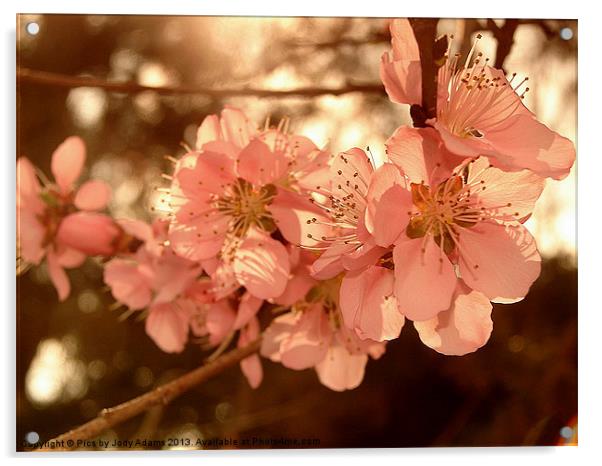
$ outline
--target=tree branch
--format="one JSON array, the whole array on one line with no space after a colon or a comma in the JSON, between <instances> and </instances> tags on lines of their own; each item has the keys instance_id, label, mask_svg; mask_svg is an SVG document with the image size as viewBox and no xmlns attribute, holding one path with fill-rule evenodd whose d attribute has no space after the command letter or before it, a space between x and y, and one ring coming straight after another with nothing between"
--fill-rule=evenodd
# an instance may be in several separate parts
<instances>
[{"instance_id":1,"label":"tree branch","mask_svg":"<svg viewBox=\"0 0 602 466\"><path fill-rule=\"evenodd\" d=\"M291 40L283 42L286 46L302 48L309 47L317 49L337 48L343 46L352 46L356 47L365 45L383 43L390 41L390 34L384 33L375 33L363 39L347 38L342 38L329 41L320 42L300 41Z\"/></svg>"},{"instance_id":2,"label":"tree branch","mask_svg":"<svg viewBox=\"0 0 602 466\"><path fill-rule=\"evenodd\" d=\"M494 67L505 71L503 67L505 61L510 52L514 42L514 35L516 30L519 25L519 20L515 19L507 19L502 27L500 27L491 19L487 19L487 26L497 40L497 47L496 58Z\"/></svg>"},{"instance_id":3,"label":"tree branch","mask_svg":"<svg viewBox=\"0 0 602 466\"><path fill-rule=\"evenodd\" d=\"M438 19L424 18L409 18L419 49L422 74L422 106L428 119L436 116L437 76L437 66L434 54L435 39Z\"/></svg>"},{"instance_id":4,"label":"tree branch","mask_svg":"<svg viewBox=\"0 0 602 466\"><path fill-rule=\"evenodd\" d=\"M235 349L224 354L217 359L198 368L172 381L158 387L149 392L111 408L105 409L94 419L49 441L47 445L54 444L55 448L46 447L37 449L36 451L66 451L77 448L78 440L87 440L95 437L107 429L119 424L155 406L166 405L179 396L193 387L204 382L239 362L248 356L258 351L262 339L258 339L244 347Z\"/></svg>"},{"instance_id":5,"label":"tree branch","mask_svg":"<svg viewBox=\"0 0 602 466\"><path fill-rule=\"evenodd\" d=\"M19 82L27 82L35 84L46 85L68 88L89 87L101 88L111 92L132 94L147 91L152 91L162 95L180 95L197 94L206 95L216 98L236 96L279 97L297 96L302 97L314 97L324 95L341 95L355 92L385 94L384 88L381 83L373 83L363 84L347 83L343 88L332 88L308 87L289 90L272 90L249 88L218 89L188 86L170 87L155 87L143 85L133 82L115 82L89 77L70 76L62 74L23 68L18 68L17 77Z\"/></svg>"}]
</instances>

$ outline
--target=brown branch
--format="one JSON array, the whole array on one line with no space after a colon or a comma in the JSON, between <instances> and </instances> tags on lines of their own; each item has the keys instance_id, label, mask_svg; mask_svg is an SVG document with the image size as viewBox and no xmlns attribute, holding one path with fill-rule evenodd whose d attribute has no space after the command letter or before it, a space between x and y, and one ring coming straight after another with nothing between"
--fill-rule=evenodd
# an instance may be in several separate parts
<instances>
[{"instance_id":1,"label":"brown branch","mask_svg":"<svg viewBox=\"0 0 602 466\"><path fill-rule=\"evenodd\" d=\"M218 89L189 86L167 87L156 87L143 85L133 82L115 82L89 77L71 76L62 74L23 68L18 68L17 73L18 82L27 82L35 84L46 85L68 88L89 87L101 88L111 92L132 94L147 91L152 91L162 95L181 95L198 94L219 98L235 96L278 97L296 96L301 97L314 97L324 95L341 95L355 92L385 94L384 88L381 83L372 83L362 84L348 83L342 88L307 87L288 90L273 90L249 88L240 88Z\"/></svg>"},{"instance_id":2,"label":"brown branch","mask_svg":"<svg viewBox=\"0 0 602 466\"><path fill-rule=\"evenodd\" d=\"M514 43L514 35L516 30L519 25L519 20L515 19L507 19L502 27L500 27L491 19L487 19L487 26L497 40L497 48L495 64L495 68L504 70L503 66L506 59L509 54Z\"/></svg>"},{"instance_id":3,"label":"brown branch","mask_svg":"<svg viewBox=\"0 0 602 466\"><path fill-rule=\"evenodd\" d=\"M441 41L436 41L435 37L438 19L409 19L419 50L421 66L421 78L422 88L421 105L415 104L411 105L410 112L414 127L424 127L429 126L425 121L436 116L438 63L440 56Z\"/></svg>"},{"instance_id":4,"label":"brown branch","mask_svg":"<svg viewBox=\"0 0 602 466\"><path fill-rule=\"evenodd\" d=\"M363 39L347 38L342 38L329 41L319 42L303 41L305 42L292 40L283 42L285 46L302 48L309 47L317 49L337 48L343 46L352 46L357 47L366 45L382 43L390 41L390 35L385 33L375 33Z\"/></svg>"},{"instance_id":5,"label":"brown branch","mask_svg":"<svg viewBox=\"0 0 602 466\"><path fill-rule=\"evenodd\" d=\"M105 409L94 419L47 442L45 447L37 449L36 451L65 451L77 448L78 441L94 438L104 431L129 419L153 407L168 404L174 399L195 386L204 382L239 362L248 356L256 352L260 348L261 338L244 347L236 349L224 354L217 359L198 368L172 381L158 387L149 392L111 408ZM50 448L51 444L56 448Z\"/></svg>"},{"instance_id":6,"label":"brown branch","mask_svg":"<svg viewBox=\"0 0 602 466\"><path fill-rule=\"evenodd\" d=\"M428 119L436 116L437 76L437 66L434 54L435 39L438 19L424 18L409 18L419 49L422 74L422 106Z\"/></svg>"}]
</instances>

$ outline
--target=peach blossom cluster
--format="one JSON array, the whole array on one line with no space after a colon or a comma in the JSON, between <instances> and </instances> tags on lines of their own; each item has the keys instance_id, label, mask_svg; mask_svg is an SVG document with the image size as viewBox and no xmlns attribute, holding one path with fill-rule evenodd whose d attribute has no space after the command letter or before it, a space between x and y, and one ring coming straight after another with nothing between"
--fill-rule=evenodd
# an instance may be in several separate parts
<instances>
[{"instance_id":1,"label":"peach blossom cluster","mask_svg":"<svg viewBox=\"0 0 602 466\"><path fill-rule=\"evenodd\" d=\"M53 154L52 171L57 182L40 185L34 167L24 158L18 160L18 206L20 251L24 260L37 265L46 257L49 272L62 300L69 294L69 283L63 269L80 265L86 256L105 256L104 279L117 302L144 316L146 332L164 352L181 352L188 343L199 342L219 354L236 340L238 347L262 337L261 352L242 361L241 368L252 387L259 387L263 377L261 356L293 370L314 369L321 383L336 391L356 388L362 381L368 359L382 357L387 343L398 338L406 321L410 320L423 344L445 355L465 355L485 345L492 331L492 303L512 303L523 299L540 273L541 260L533 237L524 226L542 192L546 178L560 179L568 175L576 157L573 143L541 124L522 102L524 81L516 85L473 50L463 63L448 54L439 70L436 116L420 127L400 126L386 142L386 159L377 165L363 149L353 148L334 154L302 136L292 134L285 119L276 127L257 128L238 108L226 107L220 115L208 115L198 129L196 145L175 162L169 194L170 217L150 224L135 220L115 220L97 211L104 208L110 196L107 186L91 180L76 190L72 187L82 169L85 154L81 140L69 137ZM392 50L382 56L381 77L391 101L402 104L421 104L421 57L408 20L391 21Z\"/></svg>"}]
</instances>

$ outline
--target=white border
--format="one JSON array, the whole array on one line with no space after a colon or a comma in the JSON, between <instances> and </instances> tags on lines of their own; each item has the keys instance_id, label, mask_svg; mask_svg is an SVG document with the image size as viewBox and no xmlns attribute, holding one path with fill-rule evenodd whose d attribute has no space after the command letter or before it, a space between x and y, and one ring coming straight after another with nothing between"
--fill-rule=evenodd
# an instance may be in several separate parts
<instances>
[{"instance_id":1,"label":"white border","mask_svg":"<svg viewBox=\"0 0 602 466\"><path fill-rule=\"evenodd\" d=\"M599 239L602 232L602 192L600 188L602 177L602 151L599 140L600 126L600 38L601 18L590 2L573 0L569 2L506 1L502 2L446 1L432 0L428 1L372 0L362 2L310 0L287 2L271 0L231 0L218 2L174 0L153 3L127 0L81 1L54 0L50 2L22 0L16 5L3 3L1 18L4 43L1 49L3 68L1 87L3 108L2 140L7 142L2 169L4 211L12 220L11 228L2 228L1 271L2 296L8 301L3 305L5 338L1 348L6 349L5 376L0 386L3 418L0 433L4 455L9 456L9 465L13 460L15 411L14 404L15 351L14 286L14 174L15 124L14 120L15 64L15 13L53 13L186 14L270 16L376 16L515 17L579 18L579 125L578 138L579 172L578 180L579 307L579 448L541 448L357 450L205 452L130 453L104 454L46 455L45 461L58 464L73 461L97 464L115 458L131 460L136 458L155 464L167 460L213 464L233 461L263 465L268 462L291 465L312 463L329 464L338 459L350 465L364 464L374 458L381 464L399 464L401 460L420 465L441 464L483 465L485 459L488 465L506 465L511 462L526 463L565 464L569 461L579 464L595 464L602 456L596 452L602 443L602 417L600 396L602 392L599 332L602 327L602 307L596 292L600 287L602 256ZM33 463L38 458L27 455L22 459Z\"/></svg>"}]
</instances>

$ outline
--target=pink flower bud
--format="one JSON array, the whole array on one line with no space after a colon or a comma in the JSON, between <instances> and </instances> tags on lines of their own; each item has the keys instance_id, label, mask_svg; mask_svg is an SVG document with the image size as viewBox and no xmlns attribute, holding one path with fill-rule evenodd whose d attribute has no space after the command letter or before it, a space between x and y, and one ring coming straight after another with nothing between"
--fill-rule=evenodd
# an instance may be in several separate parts
<instances>
[{"instance_id":1,"label":"pink flower bud","mask_svg":"<svg viewBox=\"0 0 602 466\"><path fill-rule=\"evenodd\" d=\"M57 241L67 246L78 250L90 256L101 255L107 256L113 254L115 246L114 243L120 233L120 229L110 217L102 214L87 212L77 212L64 218L59 227L57 235Z\"/></svg>"}]
</instances>

